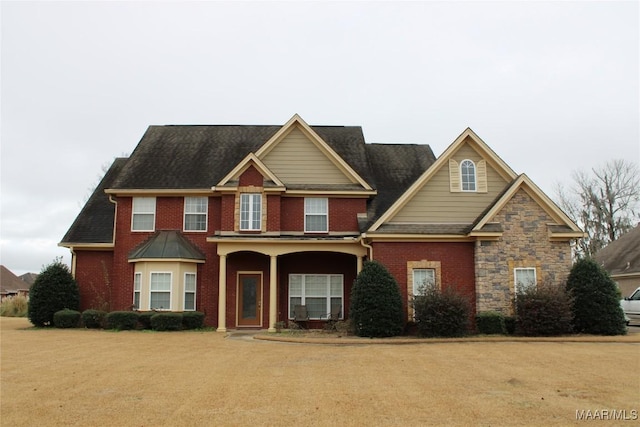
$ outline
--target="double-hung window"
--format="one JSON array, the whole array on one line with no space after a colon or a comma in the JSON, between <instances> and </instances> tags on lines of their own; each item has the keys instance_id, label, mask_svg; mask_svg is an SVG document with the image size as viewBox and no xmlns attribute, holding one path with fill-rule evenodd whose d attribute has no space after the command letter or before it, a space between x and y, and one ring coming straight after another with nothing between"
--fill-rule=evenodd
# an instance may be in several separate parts
<instances>
[{"instance_id":1,"label":"double-hung window","mask_svg":"<svg viewBox=\"0 0 640 427\"><path fill-rule=\"evenodd\" d=\"M249 193L242 193L240 196L240 230L245 231L257 231L261 230L261 223L262 219L261 216L262 198L261 194Z\"/></svg>"},{"instance_id":2,"label":"double-hung window","mask_svg":"<svg viewBox=\"0 0 640 427\"><path fill-rule=\"evenodd\" d=\"M463 160L460 166L461 174L461 181L462 191L467 191L476 192L476 168L474 162L470 160Z\"/></svg>"},{"instance_id":3,"label":"double-hung window","mask_svg":"<svg viewBox=\"0 0 640 427\"><path fill-rule=\"evenodd\" d=\"M515 289L516 293L526 290L528 288L536 286L536 268L514 268L514 279Z\"/></svg>"},{"instance_id":4,"label":"double-hung window","mask_svg":"<svg viewBox=\"0 0 640 427\"><path fill-rule=\"evenodd\" d=\"M151 272L150 289L150 310L171 310L171 294L172 274L163 272Z\"/></svg>"},{"instance_id":5,"label":"double-hung window","mask_svg":"<svg viewBox=\"0 0 640 427\"><path fill-rule=\"evenodd\" d=\"M328 232L328 198L305 198L305 215L304 222L305 232L320 233L324 233Z\"/></svg>"},{"instance_id":6,"label":"double-hung window","mask_svg":"<svg viewBox=\"0 0 640 427\"><path fill-rule=\"evenodd\" d=\"M133 304L135 308L136 309L140 309L141 286L142 274L140 273L135 273L134 278L134 287Z\"/></svg>"},{"instance_id":7,"label":"double-hung window","mask_svg":"<svg viewBox=\"0 0 640 427\"><path fill-rule=\"evenodd\" d=\"M417 268L413 270L413 296L424 294L425 289L426 289L435 285L435 269L427 268Z\"/></svg>"},{"instance_id":8,"label":"double-hung window","mask_svg":"<svg viewBox=\"0 0 640 427\"><path fill-rule=\"evenodd\" d=\"M184 311L190 311L195 310L196 288L196 274L192 273L185 273L184 292Z\"/></svg>"},{"instance_id":9,"label":"double-hung window","mask_svg":"<svg viewBox=\"0 0 640 427\"><path fill-rule=\"evenodd\" d=\"M295 305L305 305L310 319L327 319L328 314L332 312L332 307L340 307L340 312L343 313L343 275L309 274L291 274L289 277L289 317L293 319Z\"/></svg>"},{"instance_id":10,"label":"double-hung window","mask_svg":"<svg viewBox=\"0 0 640 427\"><path fill-rule=\"evenodd\" d=\"M132 218L132 231L154 231L155 225L155 221L156 201L155 197L133 197Z\"/></svg>"},{"instance_id":11,"label":"double-hung window","mask_svg":"<svg viewBox=\"0 0 640 427\"><path fill-rule=\"evenodd\" d=\"M184 202L184 231L207 231L207 217L208 197L185 197Z\"/></svg>"}]
</instances>

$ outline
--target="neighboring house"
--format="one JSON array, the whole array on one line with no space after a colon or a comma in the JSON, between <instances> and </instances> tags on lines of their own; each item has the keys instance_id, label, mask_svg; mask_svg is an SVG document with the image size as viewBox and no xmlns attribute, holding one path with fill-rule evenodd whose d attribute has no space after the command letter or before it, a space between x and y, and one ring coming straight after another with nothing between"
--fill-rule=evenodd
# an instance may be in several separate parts
<instances>
[{"instance_id":1,"label":"neighboring house","mask_svg":"<svg viewBox=\"0 0 640 427\"><path fill-rule=\"evenodd\" d=\"M22 275L18 276L19 278L25 282L30 286L34 283L38 276L38 274L29 272L31 273L26 273Z\"/></svg>"},{"instance_id":2,"label":"neighboring house","mask_svg":"<svg viewBox=\"0 0 640 427\"><path fill-rule=\"evenodd\" d=\"M275 330L275 322L291 320L295 304L307 305L312 325L320 325L334 306L341 306L341 317L347 319L352 285L365 260L376 260L384 264L398 281L405 302L408 321L413 317L410 302L417 287L429 281L440 287L453 287L467 297L475 311L499 310L510 314L516 287L531 284L564 281L571 265L570 240L582 237L583 233L526 175L518 175L470 129L465 130L437 160L428 145L392 144L366 144L360 127L309 126L297 114L282 126L150 126L129 158L116 159L60 243L72 251L72 271L81 289L81 306L112 309L200 310L206 314L206 323L219 329L248 327Z\"/></svg>"},{"instance_id":3,"label":"neighboring house","mask_svg":"<svg viewBox=\"0 0 640 427\"><path fill-rule=\"evenodd\" d=\"M8 296L23 295L28 296L30 287L30 285L21 279L4 266L0 266L0 298L3 299Z\"/></svg>"},{"instance_id":4,"label":"neighboring house","mask_svg":"<svg viewBox=\"0 0 640 427\"><path fill-rule=\"evenodd\" d=\"M608 271L612 278L617 282L623 297L628 297L636 288L640 287L640 223L635 228L621 236L616 240L612 242L604 248L597 252L594 258L604 269Z\"/></svg>"}]
</instances>

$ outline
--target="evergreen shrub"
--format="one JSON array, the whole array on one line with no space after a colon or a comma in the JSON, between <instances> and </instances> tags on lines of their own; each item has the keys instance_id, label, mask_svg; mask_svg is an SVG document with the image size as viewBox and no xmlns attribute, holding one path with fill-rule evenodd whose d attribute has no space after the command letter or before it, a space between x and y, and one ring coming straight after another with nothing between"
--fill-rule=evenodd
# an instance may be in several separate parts
<instances>
[{"instance_id":1,"label":"evergreen shrub","mask_svg":"<svg viewBox=\"0 0 640 427\"><path fill-rule=\"evenodd\" d=\"M369 261L364 264L363 268L356 278L351 294L350 318L356 335L366 337L387 337L399 335L403 329L404 313L402 299L398 285L393 277L383 265L375 261Z\"/></svg>"},{"instance_id":2,"label":"evergreen shrub","mask_svg":"<svg viewBox=\"0 0 640 427\"><path fill-rule=\"evenodd\" d=\"M620 294L617 286L606 271L598 263L591 259L580 259L573 265L566 284L566 288L574 299L573 305L574 327L575 331L579 333L602 335L626 335L626 323L620 303Z\"/></svg>"},{"instance_id":3,"label":"evergreen shrub","mask_svg":"<svg viewBox=\"0 0 640 427\"><path fill-rule=\"evenodd\" d=\"M103 328L105 323L105 318L107 314L105 311L93 309L86 309L82 314L82 321L85 327L92 329Z\"/></svg>"},{"instance_id":4,"label":"evergreen shrub","mask_svg":"<svg viewBox=\"0 0 640 427\"><path fill-rule=\"evenodd\" d=\"M485 312L481 312L476 315L476 325L479 333L488 335L493 334L503 334L503 335L507 333L504 314L494 311L487 311Z\"/></svg>"},{"instance_id":5,"label":"evergreen shrub","mask_svg":"<svg viewBox=\"0 0 640 427\"><path fill-rule=\"evenodd\" d=\"M53 318L53 323L55 327L60 328L75 328L79 326L81 317L81 313L79 311L67 309L63 309L54 313Z\"/></svg>"},{"instance_id":6,"label":"evergreen shrub","mask_svg":"<svg viewBox=\"0 0 640 427\"><path fill-rule=\"evenodd\" d=\"M114 311L107 314L105 318L105 326L107 329L124 330L128 330L135 329L137 325L138 321L138 313L130 311Z\"/></svg>"},{"instance_id":7,"label":"evergreen shrub","mask_svg":"<svg viewBox=\"0 0 640 427\"><path fill-rule=\"evenodd\" d=\"M39 327L50 326L53 324L53 317L56 312L64 309L79 310L80 299L78 286L71 273L67 265L63 264L59 257L54 262L44 268L38 276L30 289L28 312L28 317L32 324Z\"/></svg>"},{"instance_id":8,"label":"evergreen shrub","mask_svg":"<svg viewBox=\"0 0 640 427\"><path fill-rule=\"evenodd\" d=\"M420 295L416 296L413 302L415 317L415 321L420 335L427 337L457 337L467 335L469 327L469 316L470 308L468 300L451 288L446 288L442 291L435 286L425 286Z\"/></svg>"},{"instance_id":9,"label":"evergreen shrub","mask_svg":"<svg viewBox=\"0 0 640 427\"><path fill-rule=\"evenodd\" d=\"M138 322L141 328L147 330L153 329L152 328L151 321L151 319L154 315L159 313L156 311L147 311L143 312L138 312Z\"/></svg>"},{"instance_id":10,"label":"evergreen shrub","mask_svg":"<svg viewBox=\"0 0 640 427\"><path fill-rule=\"evenodd\" d=\"M166 312L157 313L151 317L151 326L153 330L160 331L176 331L182 329L183 316L182 313Z\"/></svg>"},{"instance_id":11,"label":"evergreen shrub","mask_svg":"<svg viewBox=\"0 0 640 427\"><path fill-rule=\"evenodd\" d=\"M196 311L188 311L183 313L182 314L182 324L183 328L189 330L194 329L198 329L202 328L204 324L204 320L205 316L204 313Z\"/></svg>"}]
</instances>

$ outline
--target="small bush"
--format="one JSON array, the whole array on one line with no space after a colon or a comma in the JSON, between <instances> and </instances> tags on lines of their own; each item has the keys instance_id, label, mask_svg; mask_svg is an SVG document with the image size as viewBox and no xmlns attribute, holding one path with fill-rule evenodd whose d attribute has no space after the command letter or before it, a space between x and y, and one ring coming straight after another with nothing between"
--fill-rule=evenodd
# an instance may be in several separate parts
<instances>
[{"instance_id":1,"label":"small bush","mask_svg":"<svg viewBox=\"0 0 640 427\"><path fill-rule=\"evenodd\" d=\"M21 295L12 295L4 298L0 304L0 316L11 317L26 317L28 313L28 297Z\"/></svg>"},{"instance_id":2,"label":"small bush","mask_svg":"<svg viewBox=\"0 0 640 427\"><path fill-rule=\"evenodd\" d=\"M476 315L476 325L479 333L488 335L493 334L501 334L503 335L507 333L505 322L505 318L503 314L499 312L491 311L487 311L485 312L481 312Z\"/></svg>"},{"instance_id":3,"label":"small bush","mask_svg":"<svg viewBox=\"0 0 640 427\"><path fill-rule=\"evenodd\" d=\"M516 332L521 335L532 336L550 336L567 334L572 332L572 301L568 294L563 287L548 284L537 287L532 286L517 294L516 301Z\"/></svg>"},{"instance_id":4,"label":"small bush","mask_svg":"<svg viewBox=\"0 0 640 427\"><path fill-rule=\"evenodd\" d=\"M174 313L169 312L165 313L157 313L151 317L151 326L153 330L160 331L173 331L180 330L182 327L183 317L182 313Z\"/></svg>"},{"instance_id":5,"label":"small bush","mask_svg":"<svg viewBox=\"0 0 640 427\"><path fill-rule=\"evenodd\" d=\"M138 313L130 311L115 311L107 314L105 319L106 329L125 330L135 329L138 322Z\"/></svg>"},{"instance_id":6,"label":"small bush","mask_svg":"<svg viewBox=\"0 0 640 427\"><path fill-rule=\"evenodd\" d=\"M149 311L145 312L138 312L138 320L139 324L142 329L148 330L152 329L151 321L151 317L158 313L159 312L153 311Z\"/></svg>"},{"instance_id":7,"label":"small bush","mask_svg":"<svg viewBox=\"0 0 640 427\"><path fill-rule=\"evenodd\" d=\"M53 316L53 323L55 327L60 328L74 328L79 326L80 321L81 317L81 313L75 310L64 309L59 311L55 312Z\"/></svg>"},{"instance_id":8,"label":"small bush","mask_svg":"<svg viewBox=\"0 0 640 427\"><path fill-rule=\"evenodd\" d=\"M204 324L204 320L205 316L204 313L196 311L188 311L183 313L182 314L182 324L183 328L189 330L194 329L198 329L202 328Z\"/></svg>"},{"instance_id":9,"label":"small bush","mask_svg":"<svg viewBox=\"0 0 640 427\"><path fill-rule=\"evenodd\" d=\"M107 314L106 312L99 310L91 309L87 309L82 314L82 321L85 327L92 329L103 328L105 323L105 318Z\"/></svg>"},{"instance_id":10,"label":"small bush","mask_svg":"<svg viewBox=\"0 0 640 427\"><path fill-rule=\"evenodd\" d=\"M429 337L453 337L462 336L468 333L469 313L469 302L463 297L450 288L441 291L435 286L427 286L422 293L414 299L415 319L419 335Z\"/></svg>"},{"instance_id":11,"label":"small bush","mask_svg":"<svg viewBox=\"0 0 640 427\"><path fill-rule=\"evenodd\" d=\"M505 316L504 319L505 326L506 332L509 335L513 335L515 334L516 326L516 317L514 316Z\"/></svg>"},{"instance_id":12,"label":"small bush","mask_svg":"<svg viewBox=\"0 0 640 427\"><path fill-rule=\"evenodd\" d=\"M368 337L386 337L399 335L403 331L404 313L402 298L397 282L383 265L375 261L367 261L358 275L352 289L351 295L350 316L356 335Z\"/></svg>"}]
</instances>

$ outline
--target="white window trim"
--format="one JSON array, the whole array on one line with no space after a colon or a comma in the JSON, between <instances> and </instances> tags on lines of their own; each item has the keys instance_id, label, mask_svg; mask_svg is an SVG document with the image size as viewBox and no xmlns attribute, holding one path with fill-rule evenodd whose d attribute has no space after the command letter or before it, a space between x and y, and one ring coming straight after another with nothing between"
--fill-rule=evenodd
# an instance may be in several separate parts
<instances>
[{"instance_id":1,"label":"white window trim","mask_svg":"<svg viewBox=\"0 0 640 427\"><path fill-rule=\"evenodd\" d=\"M325 276L327 279L327 296L325 297L327 304L325 316L331 312L331 276L339 276L341 279L342 290L340 295L341 303L340 319L344 319L344 305L345 301L344 276L343 274L317 274L311 273L307 274L293 273L289 275L287 286L288 288L288 313L289 319L293 319L290 315L294 307L291 306L291 288L289 284L292 276L302 276L301 293L300 297L301 299L301 305L305 305L306 291L305 280L306 276ZM319 317L309 317L310 320L327 320L327 318ZM319 298L316 296L311 296L308 298Z\"/></svg>"},{"instance_id":2,"label":"white window trim","mask_svg":"<svg viewBox=\"0 0 640 427\"><path fill-rule=\"evenodd\" d=\"M169 271L153 271L149 273L149 285L148 283L149 291L149 305L148 303L149 310L166 311L171 311L172 309L173 290L174 286L173 279L173 272ZM170 278L169 299L169 307L160 309L156 308L152 308L151 301L153 293L160 292L164 293L168 291L165 290L159 291L152 289L152 278L153 274L169 274Z\"/></svg>"},{"instance_id":3,"label":"white window trim","mask_svg":"<svg viewBox=\"0 0 640 427\"><path fill-rule=\"evenodd\" d=\"M151 232L155 231L156 213L156 207L157 201L155 197L133 197L132 200L131 228L131 232ZM152 225L151 229L134 229L134 218L136 214L145 215L153 215ZM153 199L153 211L146 211L136 212L135 201L138 199Z\"/></svg>"},{"instance_id":4,"label":"white window trim","mask_svg":"<svg viewBox=\"0 0 640 427\"><path fill-rule=\"evenodd\" d=\"M412 271L412 282L413 280L412 287L413 295L414 297L418 295L417 290L418 290L416 286L416 272L419 271L430 271L432 274L433 284L435 287L437 283L436 279L437 277L435 268L431 268L425 267L423 268L413 268ZM418 287L424 285L422 284L418 284Z\"/></svg>"},{"instance_id":5,"label":"white window trim","mask_svg":"<svg viewBox=\"0 0 640 427\"><path fill-rule=\"evenodd\" d=\"M262 227L262 193L240 193L239 220L239 229L242 231L261 231ZM248 210L248 227L244 228L243 225L242 212L243 214L243 198L249 197ZM256 228L253 227L253 217L256 212L256 204L258 208L258 227ZM254 196L258 196L259 199L257 203L254 202Z\"/></svg>"},{"instance_id":6,"label":"white window trim","mask_svg":"<svg viewBox=\"0 0 640 427\"><path fill-rule=\"evenodd\" d=\"M183 311L196 311L197 303L197 274L192 272L184 272L183 291L184 291L183 298ZM186 287L187 281L187 276L192 275L194 278L194 291L187 291ZM186 309L186 293L193 293L193 308Z\"/></svg>"},{"instance_id":7,"label":"white window trim","mask_svg":"<svg viewBox=\"0 0 640 427\"><path fill-rule=\"evenodd\" d=\"M465 159L460 162L460 188L462 192L476 192L478 191L477 168L477 164L470 159ZM463 172L463 166L466 162L470 162L473 166L473 189L464 189L465 180L465 176L466 176Z\"/></svg>"},{"instance_id":8,"label":"white window trim","mask_svg":"<svg viewBox=\"0 0 640 427\"><path fill-rule=\"evenodd\" d=\"M188 232L193 232L200 233L207 232L208 224L208 197L205 196L201 197L184 197L183 218L183 231ZM204 215L205 219L204 223L205 225L204 230L196 230L186 229L187 221L187 215ZM187 212L187 199L205 199L205 212Z\"/></svg>"},{"instance_id":9,"label":"white window trim","mask_svg":"<svg viewBox=\"0 0 640 427\"><path fill-rule=\"evenodd\" d=\"M140 306L142 302L141 298L142 294L142 273L138 272L137 272L135 273L134 274L134 281L133 304L136 310L140 310L141 308ZM138 303L136 306L136 294L138 294Z\"/></svg>"},{"instance_id":10,"label":"white window trim","mask_svg":"<svg viewBox=\"0 0 640 427\"><path fill-rule=\"evenodd\" d=\"M314 197L305 198L304 201L304 233L315 233L324 234L328 233L329 229L329 202L328 198ZM307 216L326 216L326 230L317 230L311 231L307 229ZM326 212L324 213L307 213L307 200L311 199L320 200L324 200L325 204Z\"/></svg>"},{"instance_id":11,"label":"white window trim","mask_svg":"<svg viewBox=\"0 0 640 427\"><path fill-rule=\"evenodd\" d=\"M516 295L517 295L519 290L518 285L519 287L518 280L518 271L533 271L533 277L534 281L533 286L537 288L537 272L535 267L517 267L515 268L514 269L514 290Z\"/></svg>"}]
</instances>

